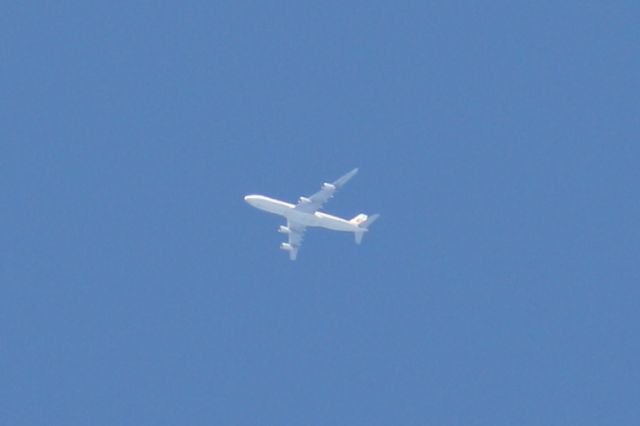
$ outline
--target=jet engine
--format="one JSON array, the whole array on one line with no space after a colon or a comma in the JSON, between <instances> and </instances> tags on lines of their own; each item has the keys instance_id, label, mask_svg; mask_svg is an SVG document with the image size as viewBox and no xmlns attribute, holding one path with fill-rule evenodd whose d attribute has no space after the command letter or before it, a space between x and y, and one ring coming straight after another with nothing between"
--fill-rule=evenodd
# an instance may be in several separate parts
<instances>
[{"instance_id":1,"label":"jet engine","mask_svg":"<svg viewBox=\"0 0 640 426\"><path fill-rule=\"evenodd\" d=\"M290 234L291 230L288 227L284 226L281 225L278 230L278 232L285 234Z\"/></svg>"},{"instance_id":2,"label":"jet engine","mask_svg":"<svg viewBox=\"0 0 640 426\"><path fill-rule=\"evenodd\" d=\"M326 190L334 190L336 189L335 185L334 185L330 183L324 183L322 186L323 189Z\"/></svg>"},{"instance_id":3,"label":"jet engine","mask_svg":"<svg viewBox=\"0 0 640 426\"><path fill-rule=\"evenodd\" d=\"M299 202L303 204L307 204L311 203L311 200L309 198L301 196L300 198L299 196Z\"/></svg>"},{"instance_id":4,"label":"jet engine","mask_svg":"<svg viewBox=\"0 0 640 426\"><path fill-rule=\"evenodd\" d=\"M280 246L280 249L287 251L291 251L293 250L293 246L291 244L282 242Z\"/></svg>"}]
</instances>

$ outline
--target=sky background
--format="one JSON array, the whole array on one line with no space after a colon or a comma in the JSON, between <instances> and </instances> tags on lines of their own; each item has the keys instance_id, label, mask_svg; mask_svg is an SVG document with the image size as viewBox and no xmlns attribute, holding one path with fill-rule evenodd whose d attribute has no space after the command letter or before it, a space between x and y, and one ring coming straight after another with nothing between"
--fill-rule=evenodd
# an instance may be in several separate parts
<instances>
[{"instance_id":1,"label":"sky background","mask_svg":"<svg viewBox=\"0 0 640 426\"><path fill-rule=\"evenodd\" d=\"M0 23L0 424L15 425L630 425L640 423L640 235L639 228L640 4L636 1L505 1L175 2L3 2ZM325 207L328 212L350 218L361 212L383 214L359 247L351 235L311 229L295 263L277 247L285 237L276 231L282 220L247 206L242 196L257 193L292 201L357 166L361 172Z\"/></svg>"}]
</instances>

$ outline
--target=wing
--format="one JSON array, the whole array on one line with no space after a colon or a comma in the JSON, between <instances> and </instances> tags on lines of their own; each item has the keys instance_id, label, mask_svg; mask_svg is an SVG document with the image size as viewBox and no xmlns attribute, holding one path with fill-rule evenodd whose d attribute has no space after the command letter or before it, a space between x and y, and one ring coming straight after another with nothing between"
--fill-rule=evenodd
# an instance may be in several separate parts
<instances>
[{"instance_id":1,"label":"wing","mask_svg":"<svg viewBox=\"0 0 640 426\"><path fill-rule=\"evenodd\" d=\"M309 197L300 197L299 202L294 209L307 213L313 213L322 208L322 207L328 200L332 198L335 192L344 185L358 172L357 167L332 183L324 183L319 191Z\"/></svg>"},{"instance_id":2,"label":"wing","mask_svg":"<svg viewBox=\"0 0 640 426\"><path fill-rule=\"evenodd\" d=\"M306 227L291 221L287 221L286 233L288 234L288 243L282 243L281 248L289 252L290 259L296 261L297 253L302 244Z\"/></svg>"}]
</instances>

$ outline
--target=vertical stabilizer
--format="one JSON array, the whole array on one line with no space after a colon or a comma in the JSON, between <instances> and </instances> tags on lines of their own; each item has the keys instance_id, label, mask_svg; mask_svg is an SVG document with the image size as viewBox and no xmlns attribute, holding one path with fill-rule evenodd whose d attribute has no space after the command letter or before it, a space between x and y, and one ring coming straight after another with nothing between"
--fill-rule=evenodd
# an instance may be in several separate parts
<instances>
[{"instance_id":1,"label":"vertical stabilizer","mask_svg":"<svg viewBox=\"0 0 640 426\"><path fill-rule=\"evenodd\" d=\"M368 217L366 214L358 214L358 215L351 219L350 222L357 225L360 225L366 221Z\"/></svg>"}]
</instances>

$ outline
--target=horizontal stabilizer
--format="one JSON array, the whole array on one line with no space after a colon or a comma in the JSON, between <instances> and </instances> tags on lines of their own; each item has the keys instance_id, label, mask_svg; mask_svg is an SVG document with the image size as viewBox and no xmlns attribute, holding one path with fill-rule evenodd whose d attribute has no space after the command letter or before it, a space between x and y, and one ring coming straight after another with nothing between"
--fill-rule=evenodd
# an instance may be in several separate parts
<instances>
[{"instance_id":1,"label":"horizontal stabilizer","mask_svg":"<svg viewBox=\"0 0 640 426\"><path fill-rule=\"evenodd\" d=\"M364 234L368 231L368 227L380 217L380 215L376 214L369 216L364 214L360 214L351 220L350 222L357 224L360 230L355 231L354 234L356 244L361 244Z\"/></svg>"},{"instance_id":2,"label":"horizontal stabilizer","mask_svg":"<svg viewBox=\"0 0 640 426\"><path fill-rule=\"evenodd\" d=\"M365 221L360 224L358 225L366 229L381 216L379 214L375 214L370 216L365 220Z\"/></svg>"},{"instance_id":3,"label":"horizontal stabilizer","mask_svg":"<svg viewBox=\"0 0 640 426\"><path fill-rule=\"evenodd\" d=\"M350 222L357 225L361 228L367 229L373 222L377 220L380 216L379 214L375 214L370 216L368 216L365 214L360 214L350 220Z\"/></svg>"}]
</instances>

